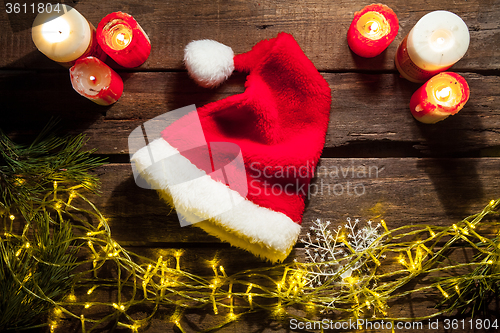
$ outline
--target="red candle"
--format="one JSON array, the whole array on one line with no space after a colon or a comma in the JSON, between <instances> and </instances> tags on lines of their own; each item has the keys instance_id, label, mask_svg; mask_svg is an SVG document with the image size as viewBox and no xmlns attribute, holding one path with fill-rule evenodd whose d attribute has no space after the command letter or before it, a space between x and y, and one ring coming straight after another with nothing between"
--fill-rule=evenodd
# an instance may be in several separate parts
<instances>
[{"instance_id":1,"label":"red candle","mask_svg":"<svg viewBox=\"0 0 500 333\"><path fill-rule=\"evenodd\" d=\"M461 76L452 72L443 72L436 75L429 80L414 93L410 101L410 109L413 116L421 122L432 124L445 119L449 116L458 113L469 99L470 91L469 87L465 79Z\"/></svg>"},{"instance_id":2,"label":"red candle","mask_svg":"<svg viewBox=\"0 0 500 333\"><path fill-rule=\"evenodd\" d=\"M107 15L102 19L97 28L97 37L99 44L104 51L120 65L124 67L130 68L139 66L147 60L151 50L151 44L149 38L142 28L131 15L121 12L116 12Z\"/></svg>"},{"instance_id":3,"label":"red candle","mask_svg":"<svg viewBox=\"0 0 500 333\"><path fill-rule=\"evenodd\" d=\"M398 18L392 9L385 5L381 4L372 4L367 6L360 11L355 13L354 18L349 28L347 35L348 44L353 52L362 57L370 58L378 55L384 51L395 38L398 32L399 26Z\"/></svg>"},{"instance_id":4,"label":"red candle","mask_svg":"<svg viewBox=\"0 0 500 333\"><path fill-rule=\"evenodd\" d=\"M70 77L73 88L81 95L100 105L109 105L114 103L121 97L123 90L123 82L119 75L108 66L98 59L94 57L79 58L73 67L70 68Z\"/></svg>"}]
</instances>

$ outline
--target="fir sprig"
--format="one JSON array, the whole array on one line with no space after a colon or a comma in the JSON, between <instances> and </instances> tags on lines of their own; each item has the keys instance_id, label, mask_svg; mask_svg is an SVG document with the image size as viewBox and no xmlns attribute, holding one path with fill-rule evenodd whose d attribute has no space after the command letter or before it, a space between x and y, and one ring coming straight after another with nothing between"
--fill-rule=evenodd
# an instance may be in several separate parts
<instances>
[{"instance_id":1,"label":"fir sprig","mask_svg":"<svg viewBox=\"0 0 500 333\"><path fill-rule=\"evenodd\" d=\"M53 135L53 130L55 125L52 121L44 129L38 137L30 145L16 144L0 129L0 213L11 213L14 208L19 210L22 215L29 218L26 214L30 212L34 204L39 204L43 195L52 188L55 181L62 185L77 184L90 190L96 190L99 183L97 176L89 174L89 170L93 169L103 164L103 159L90 156L95 150L81 151L86 141L85 136L81 135L61 138Z\"/></svg>"},{"instance_id":2,"label":"fir sprig","mask_svg":"<svg viewBox=\"0 0 500 333\"><path fill-rule=\"evenodd\" d=\"M75 267L77 248L74 243L71 225L68 221L63 220L54 227L52 217L43 212L35 214L31 225L35 226L29 238L25 235L20 236L6 231L0 241L0 296L0 330L30 328L53 308L54 304L46 300L44 296L56 302L61 300L70 292L72 284L70 273Z\"/></svg>"},{"instance_id":3,"label":"fir sprig","mask_svg":"<svg viewBox=\"0 0 500 333\"><path fill-rule=\"evenodd\" d=\"M68 295L73 285L72 271L77 265L78 249L80 245L74 235L74 225L70 215L61 211L63 197L70 202L76 195L74 190L81 188L96 190L99 184L97 178L87 172L92 169L103 164L103 160L91 156L92 151L80 151L86 141L83 135L61 138L52 135L54 123L50 123L31 145L16 144L0 130L0 222L3 227L0 244L0 330L18 330L47 325L42 318L60 301ZM57 198L58 187L61 196Z\"/></svg>"}]
</instances>

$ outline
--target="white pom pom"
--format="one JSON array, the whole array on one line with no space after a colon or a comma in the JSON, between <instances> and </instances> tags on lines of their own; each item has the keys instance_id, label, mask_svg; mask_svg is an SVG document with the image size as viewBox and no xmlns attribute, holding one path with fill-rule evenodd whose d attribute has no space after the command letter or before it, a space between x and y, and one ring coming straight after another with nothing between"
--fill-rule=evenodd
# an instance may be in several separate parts
<instances>
[{"instance_id":1,"label":"white pom pom","mask_svg":"<svg viewBox=\"0 0 500 333\"><path fill-rule=\"evenodd\" d=\"M213 40L204 39L206 40L191 41L185 48L184 61L190 76L200 85L204 87L216 87L226 80L232 73L234 69L234 63L233 59L234 55L232 48Z\"/></svg>"}]
</instances>

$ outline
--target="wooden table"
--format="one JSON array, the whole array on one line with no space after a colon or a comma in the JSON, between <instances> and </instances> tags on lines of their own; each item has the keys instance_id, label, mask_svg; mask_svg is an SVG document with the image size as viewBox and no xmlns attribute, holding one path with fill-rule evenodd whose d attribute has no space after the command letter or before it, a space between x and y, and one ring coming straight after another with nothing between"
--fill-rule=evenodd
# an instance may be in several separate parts
<instances>
[{"instance_id":1,"label":"wooden table","mask_svg":"<svg viewBox=\"0 0 500 333\"><path fill-rule=\"evenodd\" d=\"M102 182L102 194L92 198L109 219L114 237L128 249L155 257L172 249L185 249L181 264L186 270L201 271L206 269L204 262L218 254L227 271L234 272L248 268L270 265L241 250L229 246L193 227L180 228L176 214L151 191L135 186L129 161L127 138L132 130L155 116L191 104L199 106L242 92L245 76L238 73L217 89L201 89L189 78L182 62L184 46L192 40L207 38L216 40L232 47L235 53L246 52L260 40L274 37L281 31L290 32L330 85L333 94L330 123L320 164L329 168L374 167L378 172L366 177L351 176L339 180L319 173L315 179L330 184L362 184L363 195L325 193L312 196L303 215L303 231L317 218L329 219L338 226L348 217L378 221L382 218L393 228L403 225L422 223L449 225L479 211L489 200L500 197L500 0L438 1L392 0L386 3L398 14L400 29L397 38L382 55L365 60L350 52L346 42L346 33L354 13L370 2L316 0L312 1L198 1L108 1L84 0L68 2L96 26L102 17L113 11L124 11L134 16L151 38L152 52L146 63L137 69L124 69L110 62L124 80L125 86L122 98L111 107L102 107L82 98L72 89L67 71L38 52L31 39L30 30L34 14L0 14L0 126L18 140L32 137L52 115L62 118L63 133L85 133L89 139L85 148L97 150L97 154L108 158L109 164L96 171ZM461 16L469 27L471 40L468 52L452 69L465 77L470 86L471 98L460 113L436 125L427 125L416 122L409 113L409 99L418 86L401 78L395 69L393 60L396 48L415 23L427 12L440 9L452 11ZM264 314L232 324L221 331L228 332L287 331L288 323L275 323ZM396 304L390 310L392 315L417 317L426 314L434 303L432 298L408 298L404 304ZM206 313L191 314L186 327L194 331L209 327L215 320L208 309ZM147 332L164 332L172 330L173 325L162 320L160 315ZM305 247L299 242L288 259L303 260ZM78 329L78 325L68 322L68 329Z\"/></svg>"}]
</instances>

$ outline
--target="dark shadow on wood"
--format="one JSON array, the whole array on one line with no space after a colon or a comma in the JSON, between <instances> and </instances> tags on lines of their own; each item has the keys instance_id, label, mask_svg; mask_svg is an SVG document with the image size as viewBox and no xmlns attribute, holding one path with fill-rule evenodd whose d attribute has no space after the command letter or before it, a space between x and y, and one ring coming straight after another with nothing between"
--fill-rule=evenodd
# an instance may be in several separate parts
<instances>
[{"instance_id":1,"label":"dark shadow on wood","mask_svg":"<svg viewBox=\"0 0 500 333\"><path fill-rule=\"evenodd\" d=\"M384 69L384 65L386 61L387 57L387 47L383 52L376 56L371 58L365 58L360 56L355 53L347 46L348 49L357 69L370 70L380 70ZM346 52L347 54L347 49Z\"/></svg>"},{"instance_id":2,"label":"dark shadow on wood","mask_svg":"<svg viewBox=\"0 0 500 333\"><path fill-rule=\"evenodd\" d=\"M8 135L36 135L45 124L52 118L59 119L59 135L80 133L105 114L110 107L100 106L81 96L72 88L68 71L63 69L62 71L56 71L40 75L35 71L6 71L0 72L0 102L2 106L2 119L1 126Z\"/></svg>"}]
</instances>

